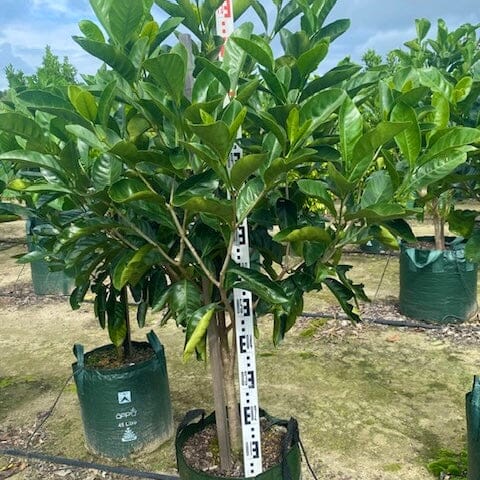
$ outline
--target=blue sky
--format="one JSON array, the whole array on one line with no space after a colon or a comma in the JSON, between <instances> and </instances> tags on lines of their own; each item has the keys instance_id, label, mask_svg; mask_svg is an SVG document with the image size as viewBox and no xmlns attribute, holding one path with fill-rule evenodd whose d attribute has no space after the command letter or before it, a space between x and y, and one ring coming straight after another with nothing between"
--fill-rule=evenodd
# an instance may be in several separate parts
<instances>
[{"instance_id":1,"label":"blue sky","mask_svg":"<svg viewBox=\"0 0 480 480\"><path fill-rule=\"evenodd\" d=\"M431 35L434 35L437 18L443 18L451 29L467 22L480 24L480 4L477 0L339 0L328 20L330 21L340 18L350 18L352 23L350 30L331 45L329 56L322 68L330 68L347 55L351 55L353 60L359 61L363 53L369 48L373 48L382 54L401 45L415 36L414 18L427 17L432 23ZM72 35L79 35L78 22L85 18L93 18L88 0L0 0L1 9L0 14L2 28L0 30L0 90L6 87L4 72L5 66L10 63L28 73L32 73L40 65L45 46L50 45L54 53L60 57L67 56L80 73L93 73L99 65L82 51L72 39ZM153 10L160 12L155 5Z\"/></svg>"}]
</instances>

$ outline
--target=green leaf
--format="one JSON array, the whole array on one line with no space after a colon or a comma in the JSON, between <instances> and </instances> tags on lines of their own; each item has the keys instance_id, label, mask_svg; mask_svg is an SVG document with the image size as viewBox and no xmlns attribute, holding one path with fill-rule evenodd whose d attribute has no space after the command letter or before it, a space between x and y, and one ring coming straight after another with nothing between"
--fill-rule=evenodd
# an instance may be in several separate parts
<instances>
[{"instance_id":1,"label":"green leaf","mask_svg":"<svg viewBox=\"0 0 480 480\"><path fill-rule=\"evenodd\" d=\"M283 198L279 198L276 203L276 213L278 220L278 224L281 229L284 229L296 226L298 221L298 213L297 204L289 199Z\"/></svg>"},{"instance_id":2,"label":"green leaf","mask_svg":"<svg viewBox=\"0 0 480 480\"><path fill-rule=\"evenodd\" d=\"M106 42L104 36L100 28L93 22L89 20L81 20L79 23L79 27L80 31L84 34L87 39L102 43Z\"/></svg>"},{"instance_id":3,"label":"green leaf","mask_svg":"<svg viewBox=\"0 0 480 480\"><path fill-rule=\"evenodd\" d=\"M105 151L108 147L93 133L88 129L82 126L78 125L68 125L64 128L70 133L87 144L89 146L100 151Z\"/></svg>"},{"instance_id":4,"label":"green leaf","mask_svg":"<svg viewBox=\"0 0 480 480\"><path fill-rule=\"evenodd\" d=\"M312 48L307 51L300 56L297 61L297 67L303 77L308 78L309 74L315 71L320 63L326 56L328 52L329 45L329 41L321 41Z\"/></svg>"},{"instance_id":5,"label":"green leaf","mask_svg":"<svg viewBox=\"0 0 480 480\"><path fill-rule=\"evenodd\" d=\"M410 122L409 126L395 136L395 140L402 154L409 164L411 169L415 166L416 162L421 150L421 144L422 142L420 129L415 111L413 108L402 103L398 103L393 108L391 114L391 120L394 122Z\"/></svg>"},{"instance_id":6,"label":"green leaf","mask_svg":"<svg viewBox=\"0 0 480 480\"><path fill-rule=\"evenodd\" d=\"M461 102L466 99L469 95L472 89L473 85L473 81L472 77L462 77L456 84L453 90L452 95L452 102L456 104L457 103Z\"/></svg>"},{"instance_id":7,"label":"green leaf","mask_svg":"<svg viewBox=\"0 0 480 480\"><path fill-rule=\"evenodd\" d=\"M233 288L246 289L263 300L271 304L280 304L287 303L289 300L281 286L277 283L272 281L269 277L255 270L250 269L231 264L228 269L228 275L232 277L239 277L240 279L233 284Z\"/></svg>"},{"instance_id":8,"label":"green leaf","mask_svg":"<svg viewBox=\"0 0 480 480\"><path fill-rule=\"evenodd\" d=\"M217 308L217 304L212 303L202 307L194 312L187 320L186 341L183 353L183 360L184 362L188 361L200 343L205 337L212 318Z\"/></svg>"},{"instance_id":9,"label":"green leaf","mask_svg":"<svg viewBox=\"0 0 480 480\"><path fill-rule=\"evenodd\" d=\"M351 23L349 19L339 19L322 28L317 32L314 38L316 40L327 38L329 39L330 43L347 31Z\"/></svg>"},{"instance_id":10,"label":"green leaf","mask_svg":"<svg viewBox=\"0 0 480 480\"><path fill-rule=\"evenodd\" d=\"M68 172L65 171L54 156L26 150L17 150L13 151L7 152L0 154L0 160L5 160L17 163L25 167L34 167L44 169L57 175L66 180L68 176Z\"/></svg>"},{"instance_id":11,"label":"green leaf","mask_svg":"<svg viewBox=\"0 0 480 480\"><path fill-rule=\"evenodd\" d=\"M173 53L169 53L167 54L162 54L157 57L147 60L144 64L145 68L149 71L158 84L168 93L175 102L179 105L184 92L186 77L186 66L184 60L179 54Z\"/></svg>"},{"instance_id":12,"label":"green leaf","mask_svg":"<svg viewBox=\"0 0 480 480\"><path fill-rule=\"evenodd\" d=\"M236 0L230 3L233 7L233 15L236 22L252 4L254 2L251 0Z\"/></svg>"},{"instance_id":13,"label":"green leaf","mask_svg":"<svg viewBox=\"0 0 480 480\"><path fill-rule=\"evenodd\" d=\"M357 310L356 310L355 306L348 302L354 298L353 292L340 282L333 278L329 277L324 280L324 282L336 298L340 305L344 311L352 321L357 322L361 320Z\"/></svg>"},{"instance_id":14,"label":"green leaf","mask_svg":"<svg viewBox=\"0 0 480 480\"><path fill-rule=\"evenodd\" d=\"M353 160L353 155L354 147L363 134L363 130L364 124L362 116L352 100L347 96L341 107L339 113L340 150L345 167L346 170L349 171Z\"/></svg>"},{"instance_id":15,"label":"green leaf","mask_svg":"<svg viewBox=\"0 0 480 480\"><path fill-rule=\"evenodd\" d=\"M120 347L123 343L127 333L127 328L125 318L125 305L122 303L115 300L107 301L107 309L108 331L110 339L116 347Z\"/></svg>"},{"instance_id":16,"label":"green leaf","mask_svg":"<svg viewBox=\"0 0 480 480\"><path fill-rule=\"evenodd\" d=\"M353 154L355 161L353 168L349 173L348 180L354 182L362 178L369 168L376 152L383 145L391 140L401 132L411 125L407 123L380 122L374 129L366 133L359 139L354 148Z\"/></svg>"},{"instance_id":17,"label":"green leaf","mask_svg":"<svg viewBox=\"0 0 480 480\"><path fill-rule=\"evenodd\" d=\"M453 150L439 157L436 157L419 166L413 173L411 178L405 187L407 191L414 192L419 190L443 179L452 173L455 169L466 161L467 157L467 153Z\"/></svg>"},{"instance_id":18,"label":"green leaf","mask_svg":"<svg viewBox=\"0 0 480 480\"><path fill-rule=\"evenodd\" d=\"M119 50L118 47L104 43L99 42L76 36L72 36L73 40L81 46L87 52L103 61L110 66L120 75L131 84L137 77L137 72L133 64L126 55Z\"/></svg>"},{"instance_id":19,"label":"green leaf","mask_svg":"<svg viewBox=\"0 0 480 480\"><path fill-rule=\"evenodd\" d=\"M431 22L428 19L422 18L418 19L415 19L416 30L417 34L417 40L421 42L426 36L431 26Z\"/></svg>"},{"instance_id":20,"label":"green leaf","mask_svg":"<svg viewBox=\"0 0 480 480\"><path fill-rule=\"evenodd\" d=\"M230 39L245 51L261 65L269 71L274 71L274 59L272 50L268 43L262 38L253 34L250 39L234 36L230 37Z\"/></svg>"},{"instance_id":21,"label":"green leaf","mask_svg":"<svg viewBox=\"0 0 480 480\"><path fill-rule=\"evenodd\" d=\"M341 174L330 161L327 166L328 179L332 186L332 190L341 198L344 198L354 190L355 185L345 178L345 176Z\"/></svg>"},{"instance_id":22,"label":"green leaf","mask_svg":"<svg viewBox=\"0 0 480 480\"><path fill-rule=\"evenodd\" d=\"M0 131L8 132L13 135L17 135L33 142L42 142L44 139L44 135L40 126L33 120L19 113L13 112L0 114Z\"/></svg>"},{"instance_id":23,"label":"green leaf","mask_svg":"<svg viewBox=\"0 0 480 480\"><path fill-rule=\"evenodd\" d=\"M371 205L366 208L353 212L349 212L344 215L346 220L362 219L371 223L388 221L404 217L411 212L407 212L403 206L395 203L385 202Z\"/></svg>"},{"instance_id":24,"label":"green leaf","mask_svg":"<svg viewBox=\"0 0 480 480\"><path fill-rule=\"evenodd\" d=\"M186 210L197 213L206 213L221 218L230 224L234 219L233 211L231 201L227 200L219 200L201 197L202 196L192 196L189 198L181 197L175 200L175 205L181 207Z\"/></svg>"},{"instance_id":25,"label":"green leaf","mask_svg":"<svg viewBox=\"0 0 480 480\"><path fill-rule=\"evenodd\" d=\"M297 181L297 185L301 192L310 197L316 198L320 200L334 217L336 214L335 205L330 195L324 182L320 180L301 179Z\"/></svg>"},{"instance_id":26,"label":"green leaf","mask_svg":"<svg viewBox=\"0 0 480 480\"><path fill-rule=\"evenodd\" d=\"M215 64L204 57L197 57L195 60L197 65L204 68L214 75L214 76L222 85L227 93L230 91L230 79L228 73L224 70Z\"/></svg>"},{"instance_id":27,"label":"green leaf","mask_svg":"<svg viewBox=\"0 0 480 480\"><path fill-rule=\"evenodd\" d=\"M148 244L143 246L134 252L129 252L124 256L124 260L119 262L114 270L113 281L114 287L120 290L122 288L127 284L135 286L150 269L154 265L161 263L162 258L157 250L152 245Z\"/></svg>"},{"instance_id":28,"label":"green leaf","mask_svg":"<svg viewBox=\"0 0 480 480\"><path fill-rule=\"evenodd\" d=\"M225 164L230 153L235 136L231 135L228 125L222 121L218 121L210 124L190 124L191 130L210 148L218 155L220 161Z\"/></svg>"},{"instance_id":29,"label":"green leaf","mask_svg":"<svg viewBox=\"0 0 480 480\"><path fill-rule=\"evenodd\" d=\"M447 221L448 221L449 230L465 238L470 237L474 231L475 225L475 220L478 215L478 212L473 210L457 210L453 209L449 212Z\"/></svg>"},{"instance_id":30,"label":"green leaf","mask_svg":"<svg viewBox=\"0 0 480 480\"><path fill-rule=\"evenodd\" d=\"M480 130L474 128L464 127L452 127L437 139L424 154L419 158L418 163L423 164L435 157L448 154L450 150L468 145L480 141Z\"/></svg>"},{"instance_id":31,"label":"green leaf","mask_svg":"<svg viewBox=\"0 0 480 480\"><path fill-rule=\"evenodd\" d=\"M324 90L309 98L303 105L300 112L300 123L302 124L311 119L312 121L311 131L315 131L319 125L328 121L333 113L342 105L346 97L346 94L344 90L331 88L331 89Z\"/></svg>"},{"instance_id":32,"label":"green leaf","mask_svg":"<svg viewBox=\"0 0 480 480\"><path fill-rule=\"evenodd\" d=\"M360 205L362 209L367 208L380 202L386 202L390 201L394 193L393 185L389 175L386 170L374 171L368 178L367 178L361 200Z\"/></svg>"},{"instance_id":33,"label":"green leaf","mask_svg":"<svg viewBox=\"0 0 480 480\"><path fill-rule=\"evenodd\" d=\"M244 182L248 179L250 175L254 174L265 162L267 158L267 154L251 154L242 157L238 160L236 162L233 166L230 173L231 179L232 184L234 188L239 189Z\"/></svg>"},{"instance_id":34,"label":"green leaf","mask_svg":"<svg viewBox=\"0 0 480 480\"><path fill-rule=\"evenodd\" d=\"M97 105L94 96L88 91L76 85L70 85L68 88L68 95L70 100L72 104L80 115L82 115L85 119L93 122L96 118L97 114Z\"/></svg>"},{"instance_id":35,"label":"green leaf","mask_svg":"<svg viewBox=\"0 0 480 480\"><path fill-rule=\"evenodd\" d=\"M331 242L331 237L327 230L324 228L313 226L304 226L306 227L297 228L295 227L286 229L279 232L272 238L279 243L284 242L290 243L293 242L301 242L305 241L325 243L326 244Z\"/></svg>"},{"instance_id":36,"label":"green leaf","mask_svg":"<svg viewBox=\"0 0 480 480\"><path fill-rule=\"evenodd\" d=\"M261 178L257 177L245 183L239 193L237 200L237 209L236 213L238 222L241 223L255 207L262 198L265 191L265 184Z\"/></svg>"},{"instance_id":37,"label":"green leaf","mask_svg":"<svg viewBox=\"0 0 480 480\"><path fill-rule=\"evenodd\" d=\"M235 91L237 89L238 81L241 75L246 60L247 54L238 44L233 41L231 36L226 43L223 62L223 69L227 71L229 75L231 84L231 90ZM235 30L233 36L236 38L244 38L249 39L252 33L254 27L251 22L246 22L239 27L239 28Z\"/></svg>"},{"instance_id":38,"label":"green leaf","mask_svg":"<svg viewBox=\"0 0 480 480\"><path fill-rule=\"evenodd\" d=\"M140 30L144 15L144 0L116 0L111 3L108 14L110 28L113 38L119 45L124 46L131 40L135 32Z\"/></svg>"},{"instance_id":39,"label":"green leaf","mask_svg":"<svg viewBox=\"0 0 480 480\"><path fill-rule=\"evenodd\" d=\"M436 129L439 130L447 128L450 120L450 105L448 99L442 94L435 91L432 95L431 104L434 109L433 116L433 122L436 126Z\"/></svg>"},{"instance_id":40,"label":"green leaf","mask_svg":"<svg viewBox=\"0 0 480 480\"><path fill-rule=\"evenodd\" d=\"M135 179L121 179L113 184L108 191L110 198L115 202L122 203L140 200L147 200L155 203L161 206L165 204L164 198L148 189L142 181Z\"/></svg>"}]
</instances>

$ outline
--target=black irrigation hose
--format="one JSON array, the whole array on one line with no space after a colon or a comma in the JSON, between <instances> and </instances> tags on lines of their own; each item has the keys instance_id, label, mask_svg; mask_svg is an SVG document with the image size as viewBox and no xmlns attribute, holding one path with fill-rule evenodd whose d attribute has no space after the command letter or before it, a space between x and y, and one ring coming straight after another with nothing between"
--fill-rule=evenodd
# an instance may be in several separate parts
<instances>
[{"instance_id":1,"label":"black irrigation hose","mask_svg":"<svg viewBox=\"0 0 480 480\"><path fill-rule=\"evenodd\" d=\"M177 480L180 478L174 475L162 474L117 466L113 466L63 457L45 454L38 452L13 448L0 448L0 455L5 455L25 458L43 461L56 464L64 465L72 467L81 468L93 469L110 473L120 474L125 476L158 480Z\"/></svg>"},{"instance_id":2,"label":"black irrigation hose","mask_svg":"<svg viewBox=\"0 0 480 480\"><path fill-rule=\"evenodd\" d=\"M368 323L378 324L382 325L398 327L419 328L423 329L434 330L442 329L445 326L439 325L422 323L400 320L402 321L380 319L378 318L366 317L362 317L365 322ZM301 316L307 318L333 318L333 317L342 319L346 320L350 319L344 314L337 314L318 312L315 313L311 312L302 312Z\"/></svg>"}]
</instances>

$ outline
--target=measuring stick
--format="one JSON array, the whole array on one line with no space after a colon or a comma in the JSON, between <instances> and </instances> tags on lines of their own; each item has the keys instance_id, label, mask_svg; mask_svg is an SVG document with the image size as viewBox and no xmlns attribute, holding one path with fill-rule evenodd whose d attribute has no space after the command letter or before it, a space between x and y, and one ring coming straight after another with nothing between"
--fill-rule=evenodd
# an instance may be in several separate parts
<instances>
[{"instance_id":1,"label":"measuring stick","mask_svg":"<svg viewBox=\"0 0 480 480\"><path fill-rule=\"evenodd\" d=\"M252 477L262 473L262 463L260 429L260 420L258 398L256 364L254 337L254 318L252 296L251 291L235 288L234 293L234 303L238 368L240 397L240 407L242 431L244 464L244 477ZM232 259L242 267L250 268L250 260L247 218L237 228L232 254ZM225 44L234 29L233 6L233 0L225 0L221 7L217 10L216 17L217 32L223 39ZM242 155L242 149L236 144L230 154L229 164L230 168ZM220 61L224 55L224 45L220 53Z\"/></svg>"}]
</instances>

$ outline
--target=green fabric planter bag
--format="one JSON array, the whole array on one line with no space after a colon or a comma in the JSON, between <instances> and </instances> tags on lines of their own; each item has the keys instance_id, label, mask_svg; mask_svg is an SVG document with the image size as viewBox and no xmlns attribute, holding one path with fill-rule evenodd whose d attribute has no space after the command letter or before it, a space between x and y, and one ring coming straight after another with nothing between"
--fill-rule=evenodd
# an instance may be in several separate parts
<instances>
[{"instance_id":1,"label":"green fabric planter bag","mask_svg":"<svg viewBox=\"0 0 480 480\"><path fill-rule=\"evenodd\" d=\"M70 277L63 271L50 271L47 261L41 260L37 260L30 263L32 282L35 295L70 295L74 288L74 279ZM26 229L27 233L26 238L28 251L31 252L38 250L42 251L35 242L34 228L40 228L44 224L34 219L26 221Z\"/></svg>"},{"instance_id":2,"label":"green fabric planter bag","mask_svg":"<svg viewBox=\"0 0 480 480\"><path fill-rule=\"evenodd\" d=\"M409 247L402 241L400 253L400 312L415 319L444 324L449 323L460 323L472 317L477 311L477 265L466 260L464 253L464 241L460 238L447 238L448 250L428 250ZM433 241L433 237L419 237L418 241Z\"/></svg>"},{"instance_id":3,"label":"green fabric planter bag","mask_svg":"<svg viewBox=\"0 0 480 480\"><path fill-rule=\"evenodd\" d=\"M288 421L275 418L267 414L264 410L260 409L260 416L273 425L279 425L285 427L287 431L282 449L282 462L266 470L254 477L249 477L250 479L261 480L299 480L301 476L301 463L300 442L297 422L293 418ZM205 427L215 422L215 412L205 417L205 410L194 410L187 413L184 419L180 424L177 430L175 445L178 471L181 480L224 480L232 477L225 477L213 475L206 472L197 470L188 465L182 451L184 445L188 438ZM235 477L235 480L246 480L246 477ZM199 417L199 421L193 421Z\"/></svg>"},{"instance_id":4,"label":"green fabric planter bag","mask_svg":"<svg viewBox=\"0 0 480 480\"><path fill-rule=\"evenodd\" d=\"M474 376L472 391L466 394L466 413L467 431L468 453L468 480L480 480L480 381L479 377Z\"/></svg>"},{"instance_id":5,"label":"green fabric planter bag","mask_svg":"<svg viewBox=\"0 0 480 480\"><path fill-rule=\"evenodd\" d=\"M84 355L82 345L76 344L73 350L78 361L72 365L81 411L87 450L97 455L115 459L123 459L136 454L151 452L173 435L173 421L165 357L163 347L155 334L151 331L147 336L155 355L150 359L137 364L115 369L93 369L85 366L85 357L92 353L111 347L110 345L98 348Z\"/></svg>"}]
</instances>

